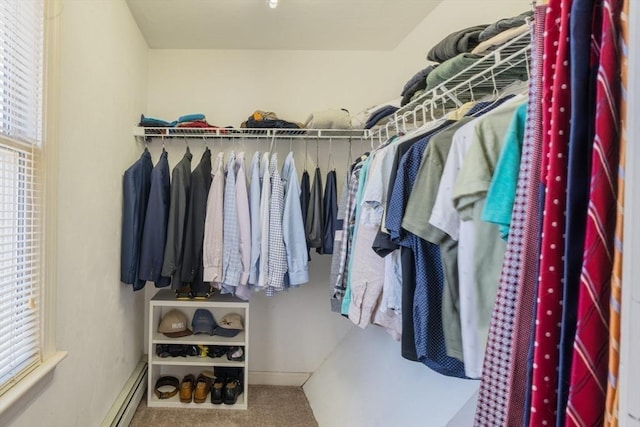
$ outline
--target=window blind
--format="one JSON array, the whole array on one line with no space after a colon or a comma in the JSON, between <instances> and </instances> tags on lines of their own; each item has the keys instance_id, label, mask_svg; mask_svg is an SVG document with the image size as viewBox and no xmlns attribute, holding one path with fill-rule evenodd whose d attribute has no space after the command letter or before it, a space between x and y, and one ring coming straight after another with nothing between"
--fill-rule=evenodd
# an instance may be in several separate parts
<instances>
[{"instance_id":1,"label":"window blind","mask_svg":"<svg viewBox=\"0 0 640 427\"><path fill-rule=\"evenodd\" d=\"M42 142L43 50L43 0L1 0L0 5L0 395L41 362L41 267L43 235L42 224L42 194L39 170Z\"/></svg>"}]
</instances>

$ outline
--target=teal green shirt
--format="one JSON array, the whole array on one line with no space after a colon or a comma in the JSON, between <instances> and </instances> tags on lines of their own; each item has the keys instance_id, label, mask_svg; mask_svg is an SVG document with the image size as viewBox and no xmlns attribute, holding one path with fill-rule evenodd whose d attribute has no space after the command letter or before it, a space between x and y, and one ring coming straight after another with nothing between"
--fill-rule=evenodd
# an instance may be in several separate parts
<instances>
[{"instance_id":1,"label":"teal green shirt","mask_svg":"<svg viewBox=\"0 0 640 427\"><path fill-rule=\"evenodd\" d=\"M520 167L521 153L523 144L527 104L521 105L516 109L505 136L504 142L488 192L481 219L498 225L501 237L506 240L508 236Z\"/></svg>"}]
</instances>

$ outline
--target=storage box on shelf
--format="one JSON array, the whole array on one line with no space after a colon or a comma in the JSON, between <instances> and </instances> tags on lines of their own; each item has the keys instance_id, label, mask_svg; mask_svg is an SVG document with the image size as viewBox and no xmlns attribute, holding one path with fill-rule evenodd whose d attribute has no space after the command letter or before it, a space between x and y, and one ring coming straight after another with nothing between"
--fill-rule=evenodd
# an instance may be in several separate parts
<instances>
[{"instance_id":1,"label":"storage box on shelf","mask_svg":"<svg viewBox=\"0 0 640 427\"><path fill-rule=\"evenodd\" d=\"M148 407L169 407L223 409L247 409L248 391L247 383L248 375L249 319L249 303L229 295L214 295L205 300L178 300L171 289L161 290L150 300L148 326L148 363L149 367L147 401ZM178 393L167 399L159 399L154 392L156 381L163 376L174 376L180 381L188 374L192 374L196 379L204 370L215 373L234 368L238 369L242 384L243 393L239 395L235 404L212 404L210 393L204 403L181 403ZM227 314L236 313L242 317L244 329L234 337L203 334L197 334L174 338L168 337L157 330L165 314L174 309L178 310L185 315L190 330L194 313L199 309L209 309L218 325ZM158 344L176 344L200 346L225 346L242 347L244 351L244 360L240 361L229 360L225 354L220 357L211 357L203 352L194 356L161 357L155 353Z\"/></svg>"}]
</instances>

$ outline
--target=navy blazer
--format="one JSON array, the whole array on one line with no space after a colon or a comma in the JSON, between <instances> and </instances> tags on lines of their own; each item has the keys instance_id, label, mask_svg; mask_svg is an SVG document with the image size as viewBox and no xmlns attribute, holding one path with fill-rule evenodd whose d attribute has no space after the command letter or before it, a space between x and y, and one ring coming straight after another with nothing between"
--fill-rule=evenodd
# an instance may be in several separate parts
<instances>
[{"instance_id":1,"label":"navy blazer","mask_svg":"<svg viewBox=\"0 0 640 427\"><path fill-rule=\"evenodd\" d=\"M170 201L170 174L167 153L164 149L156 165L151 172L151 186L144 225L140 258L139 276L141 280L154 282L156 287L165 287L170 285L171 279L161 275L166 240Z\"/></svg>"},{"instance_id":2,"label":"navy blazer","mask_svg":"<svg viewBox=\"0 0 640 427\"><path fill-rule=\"evenodd\" d=\"M139 259L142 234L150 189L151 173L153 167L150 152L146 148L140 158L130 167L125 171L123 179L123 205L121 247L121 282L134 285L134 289L141 289L146 281L139 279Z\"/></svg>"}]
</instances>

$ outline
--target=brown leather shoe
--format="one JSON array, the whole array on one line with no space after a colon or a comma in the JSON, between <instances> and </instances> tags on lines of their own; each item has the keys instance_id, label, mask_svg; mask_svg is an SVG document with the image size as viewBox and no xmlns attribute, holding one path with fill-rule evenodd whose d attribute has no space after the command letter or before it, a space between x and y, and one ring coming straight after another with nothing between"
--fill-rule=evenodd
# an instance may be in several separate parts
<instances>
[{"instance_id":1,"label":"brown leather shoe","mask_svg":"<svg viewBox=\"0 0 640 427\"><path fill-rule=\"evenodd\" d=\"M196 381L195 390L193 396L193 401L196 403L204 403L210 390L211 386L211 378L208 377L200 373Z\"/></svg>"},{"instance_id":2,"label":"brown leather shoe","mask_svg":"<svg viewBox=\"0 0 640 427\"><path fill-rule=\"evenodd\" d=\"M181 381L179 394L181 403L191 403L192 401L194 389L196 382L194 375L188 373Z\"/></svg>"}]
</instances>

